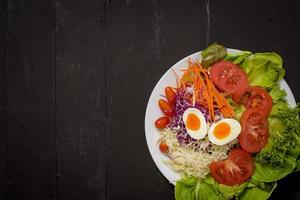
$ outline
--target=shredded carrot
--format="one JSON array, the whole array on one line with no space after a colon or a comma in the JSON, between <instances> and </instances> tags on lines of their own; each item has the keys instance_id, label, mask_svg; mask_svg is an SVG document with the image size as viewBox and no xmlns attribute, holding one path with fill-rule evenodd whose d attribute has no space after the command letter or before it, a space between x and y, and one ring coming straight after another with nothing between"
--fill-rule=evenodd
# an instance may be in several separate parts
<instances>
[{"instance_id":1,"label":"shredded carrot","mask_svg":"<svg viewBox=\"0 0 300 200\"><path fill-rule=\"evenodd\" d=\"M177 83L178 87L186 89L187 85L191 80L194 91L194 95L196 102L202 105L207 106L210 116L210 121L213 122L215 117L215 108L218 108L225 117L231 117L234 115L234 111L226 99L215 87L208 75L208 70L204 69L199 61L194 62L189 58L187 62L189 67L186 69L181 69L184 73L181 80L173 69L172 70L175 75L177 79ZM187 82L186 77L189 77ZM185 77L185 80L182 78Z\"/></svg>"},{"instance_id":2,"label":"shredded carrot","mask_svg":"<svg viewBox=\"0 0 300 200\"><path fill-rule=\"evenodd\" d=\"M180 80L181 80L178 75L172 67L171 69L176 78L177 89L178 88L180 87Z\"/></svg>"},{"instance_id":3,"label":"shredded carrot","mask_svg":"<svg viewBox=\"0 0 300 200\"><path fill-rule=\"evenodd\" d=\"M225 97L221 94L219 93L217 89L213 86L213 92L214 98L220 110L223 115L223 116L228 117L233 117L234 115L234 111L233 109L227 101Z\"/></svg>"}]
</instances>

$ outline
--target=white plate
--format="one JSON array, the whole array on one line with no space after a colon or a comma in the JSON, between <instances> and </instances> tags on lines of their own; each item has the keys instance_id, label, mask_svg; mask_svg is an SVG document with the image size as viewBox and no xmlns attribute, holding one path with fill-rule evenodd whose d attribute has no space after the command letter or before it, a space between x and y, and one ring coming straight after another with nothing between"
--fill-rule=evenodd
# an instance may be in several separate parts
<instances>
[{"instance_id":1,"label":"white plate","mask_svg":"<svg viewBox=\"0 0 300 200\"><path fill-rule=\"evenodd\" d=\"M159 136L159 132L156 128L154 124L156 119L163 115L158 105L158 102L162 97L159 95L164 94L164 90L166 86L172 86L176 87L176 78L174 74L171 69L174 69L177 74L181 77L183 72L179 70L187 67L187 62L188 58L201 60L201 56L200 52L188 56L184 58L175 64L163 75L156 85L152 92L147 105L145 119L145 134L148 147L151 155L156 165L164 176L167 178L170 183L174 184L180 179L180 175L171 170L168 166L164 164L163 160L169 159L162 154L159 150L157 143ZM287 94L287 99L288 103L292 106L296 105L295 99L290 89L284 79L280 83L281 88L284 88ZM230 53L235 53L240 52L240 50L230 49L226 50Z\"/></svg>"}]
</instances>

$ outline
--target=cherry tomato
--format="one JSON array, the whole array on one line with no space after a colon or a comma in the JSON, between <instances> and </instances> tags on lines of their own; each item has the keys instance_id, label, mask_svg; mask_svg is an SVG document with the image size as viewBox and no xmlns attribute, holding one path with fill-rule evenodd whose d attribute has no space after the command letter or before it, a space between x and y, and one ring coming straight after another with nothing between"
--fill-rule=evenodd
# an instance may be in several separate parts
<instances>
[{"instance_id":1,"label":"cherry tomato","mask_svg":"<svg viewBox=\"0 0 300 200\"><path fill-rule=\"evenodd\" d=\"M248 81L247 74L237 65L231 62L227 61L222 61L217 63L216 63L211 67L210 72L210 76L214 84L215 85L221 90L225 92L230 94L234 94L234 93L246 90L248 87Z\"/></svg>"},{"instance_id":2,"label":"cherry tomato","mask_svg":"<svg viewBox=\"0 0 300 200\"><path fill-rule=\"evenodd\" d=\"M250 109L246 111L242 114L241 121L241 132L238 138L240 144L242 148L246 151L250 153L256 153L260 151L266 144L268 140L269 134L269 130L268 121L266 116L264 112L256 109Z\"/></svg>"},{"instance_id":3,"label":"cherry tomato","mask_svg":"<svg viewBox=\"0 0 300 200\"><path fill-rule=\"evenodd\" d=\"M249 88L243 96L242 99L243 104L244 104L247 109L251 109L252 108L257 109L261 111L266 115L267 115L271 112L272 108L272 98L263 88L256 86L252 87L249 87Z\"/></svg>"},{"instance_id":4,"label":"cherry tomato","mask_svg":"<svg viewBox=\"0 0 300 200\"><path fill-rule=\"evenodd\" d=\"M169 148L167 144L163 141L161 141L159 145L159 148L162 153L168 153Z\"/></svg>"},{"instance_id":5,"label":"cherry tomato","mask_svg":"<svg viewBox=\"0 0 300 200\"><path fill-rule=\"evenodd\" d=\"M159 106L163 113L168 116L172 116L174 113L171 105L166 101L162 99L160 99L159 102Z\"/></svg>"},{"instance_id":6,"label":"cherry tomato","mask_svg":"<svg viewBox=\"0 0 300 200\"><path fill-rule=\"evenodd\" d=\"M161 129L166 128L166 126L170 123L170 119L168 117L164 116L159 118L155 121L155 124L156 128Z\"/></svg>"},{"instance_id":7,"label":"cherry tomato","mask_svg":"<svg viewBox=\"0 0 300 200\"><path fill-rule=\"evenodd\" d=\"M172 88L173 87L166 87L165 89L165 93L167 101L171 104L175 104L176 100L176 94Z\"/></svg>"},{"instance_id":8,"label":"cherry tomato","mask_svg":"<svg viewBox=\"0 0 300 200\"><path fill-rule=\"evenodd\" d=\"M212 162L209 167L211 172L212 177L219 183L222 184L230 186L243 183L249 179L252 175L254 171L255 167L254 161L251 155L245 151L241 149L234 149L229 152L228 160L218 161Z\"/></svg>"}]
</instances>

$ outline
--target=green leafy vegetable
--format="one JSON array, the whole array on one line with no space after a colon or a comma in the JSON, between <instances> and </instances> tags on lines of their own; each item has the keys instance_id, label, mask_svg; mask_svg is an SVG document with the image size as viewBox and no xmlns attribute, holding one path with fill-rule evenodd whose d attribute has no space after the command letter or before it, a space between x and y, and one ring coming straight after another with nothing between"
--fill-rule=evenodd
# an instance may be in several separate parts
<instances>
[{"instance_id":1,"label":"green leafy vegetable","mask_svg":"<svg viewBox=\"0 0 300 200\"><path fill-rule=\"evenodd\" d=\"M202 60L202 66L206 68L210 66L216 62L220 61L221 60L226 56L227 52L226 48L223 46L216 43L212 43L214 44L209 45L205 50L201 52Z\"/></svg>"},{"instance_id":2,"label":"green leafy vegetable","mask_svg":"<svg viewBox=\"0 0 300 200\"><path fill-rule=\"evenodd\" d=\"M200 179L193 177L188 177L176 182L175 191L175 196L176 200L218 200L218 193L216 189L214 180L210 177L209 177L205 179Z\"/></svg>"},{"instance_id":3,"label":"green leafy vegetable","mask_svg":"<svg viewBox=\"0 0 300 200\"><path fill-rule=\"evenodd\" d=\"M250 84L267 88L272 88L278 81L282 79L285 73L285 71L282 67L282 60L280 56L277 54L272 52L270 53L257 53L250 56L245 59L241 64L241 66L248 75L249 82Z\"/></svg>"},{"instance_id":4,"label":"green leafy vegetable","mask_svg":"<svg viewBox=\"0 0 300 200\"><path fill-rule=\"evenodd\" d=\"M238 53L228 54L224 59L224 60L234 62L232 63L238 64L242 63L244 60L245 59L249 56L253 54L249 51L243 51Z\"/></svg>"},{"instance_id":5,"label":"green leafy vegetable","mask_svg":"<svg viewBox=\"0 0 300 200\"><path fill-rule=\"evenodd\" d=\"M256 157L256 161L262 164L276 166L284 167L285 163L285 157L288 155L292 156L296 159L299 155L300 151L298 144L300 143L299 139L300 133L300 120L298 115L299 111L299 107L292 108L288 107L286 102L278 103L273 106L271 113L268 120L269 120L270 137L269 137L267 145L263 149Z\"/></svg>"},{"instance_id":6,"label":"green leafy vegetable","mask_svg":"<svg viewBox=\"0 0 300 200\"><path fill-rule=\"evenodd\" d=\"M286 176L292 172L296 165L296 162L294 158L287 156L284 159L284 163L283 167L267 165L265 164L261 164L258 162L256 162L256 168L251 180L252 181L257 184L263 182L274 182L281 179Z\"/></svg>"},{"instance_id":7,"label":"green leafy vegetable","mask_svg":"<svg viewBox=\"0 0 300 200\"><path fill-rule=\"evenodd\" d=\"M234 118L239 121L240 121L240 119L242 115L246 110L246 108L242 105L238 105L233 101L231 97L228 97L226 98L228 102L233 109L235 114Z\"/></svg>"},{"instance_id":8,"label":"green leafy vegetable","mask_svg":"<svg viewBox=\"0 0 300 200\"><path fill-rule=\"evenodd\" d=\"M217 189L220 193L220 197L226 199L231 199L235 197L238 197L243 191L246 187L248 183L249 182L246 182L240 185L228 186L221 184L215 184L217 185Z\"/></svg>"},{"instance_id":9,"label":"green leafy vegetable","mask_svg":"<svg viewBox=\"0 0 300 200\"><path fill-rule=\"evenodd\" d=\"M274 104L281 102L286 102L285 96L286 98L286 94L285 90L280 88L279 84L275 84L269 92L270 96L271 95L273 101L273 105Z\"/></svg>"},{"instance_id":10,"label":"green leafy vegetable","mask_svg":"<svg viewBox=\"0 0 300 200\"><path fill-rule=\"evenodd\" d=\"M274 190L277 186L277 184L276 182L269 185L265 184L263 184L259 187L255 185L248 184L247 188L243 191L243 193L236 199L243 200L265 200L269 198Z\"/></svg>"}]
</instances>

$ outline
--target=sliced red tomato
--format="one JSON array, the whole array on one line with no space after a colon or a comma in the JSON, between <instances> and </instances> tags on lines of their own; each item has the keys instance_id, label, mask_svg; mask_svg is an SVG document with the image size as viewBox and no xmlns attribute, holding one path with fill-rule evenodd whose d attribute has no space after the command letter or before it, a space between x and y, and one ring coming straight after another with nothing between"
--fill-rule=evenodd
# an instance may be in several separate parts
<instances>
[{"instance_id":1,"label":"sliced red tomato","mask_svg":"<svg viewBox=\"0 0 300 200\"><path fill-rule=\"evenodd\" d=\"M245 91L248 87L248 78L246 73L237 65L231 62L227 61L222 61L213 65L210 70L210 76L214 84L215 85L221 90L227 93L232 94L237 93L235 92Z\"/></svg>"},{"instance_id":2,"label":"sliced red tomato","mask_svg":"<svg viewBox=\"0 0 300 200\"><path fill-rule=\"evenodd\" d=\"M267 115L271 112L272 108L272 97L268 94L267 90L266 92L263 88L256 86L252 86L254 87L249 87L249 88L242 96L244 97L240 97L242 102L245 106L247 109L251 109L251 108L260 110L261 111Z\"/></svg>"},{"instance_id":3,"label":"sliced red tomato","mask_svg":"<svg viewBox=\"0 0 300 200\"><path fill-rule=\"evenodd\" d=\"M250 109L246 111L242 114L241 121L241 132L238 138L240 144L242 148L246 151L250 153L256 153L260 151L266 144L268 140L269 134L269 129L267 117L264 112L256 109Z\"/></svg>"},{"instance_id":4,"label":"sliced red tomato","mask_svg":"<svg viewBox=\"0 0 300 200\"><path fill-rule=\"evenodd\" d=\"M176 94L172 88L173 87L166 87L165 89L165 93L167 101L171 104L174 104L176 101Z\"/></svg>"},{"instance_id":5,"label":"sliced red tomato","mask_svg":"<svg viewBox=\"0 0 300 200\"><path fill-rule=\"evenodd\" d=\"M172 106L166 101L162 99L160 99L158 103L159 103L159 106L163 113L168 116L172 116L174 114Z\"/></svg>"},{"instance_id":6,"label":"sliced red tomato","mask_svg":"<svg viewBox=\"0 0 300 200\"><path fill-rule=\"evenodd\" d=\"M231 186L244 183L246 181L251 177L254 171L255 167L254 161L251 154L250 154L246 152L242 149L234 149L229 152L228 158L227 160L212 162L209 167L211 172L212 177L218 182L218 183L226 185Z\"/></svg>"},{"instance_id":7,"label":"sliced red tomato","mask_svg":"<svg viewBox=\"0 0 300 200\"><path fill-rule=\"evenodd\" d=\"M170 119L168 117L164 116L159 118L155 121L155 124L156 128L161 129L166 128L166 126L170 123Z\"/></svg>"}]
</instances>

